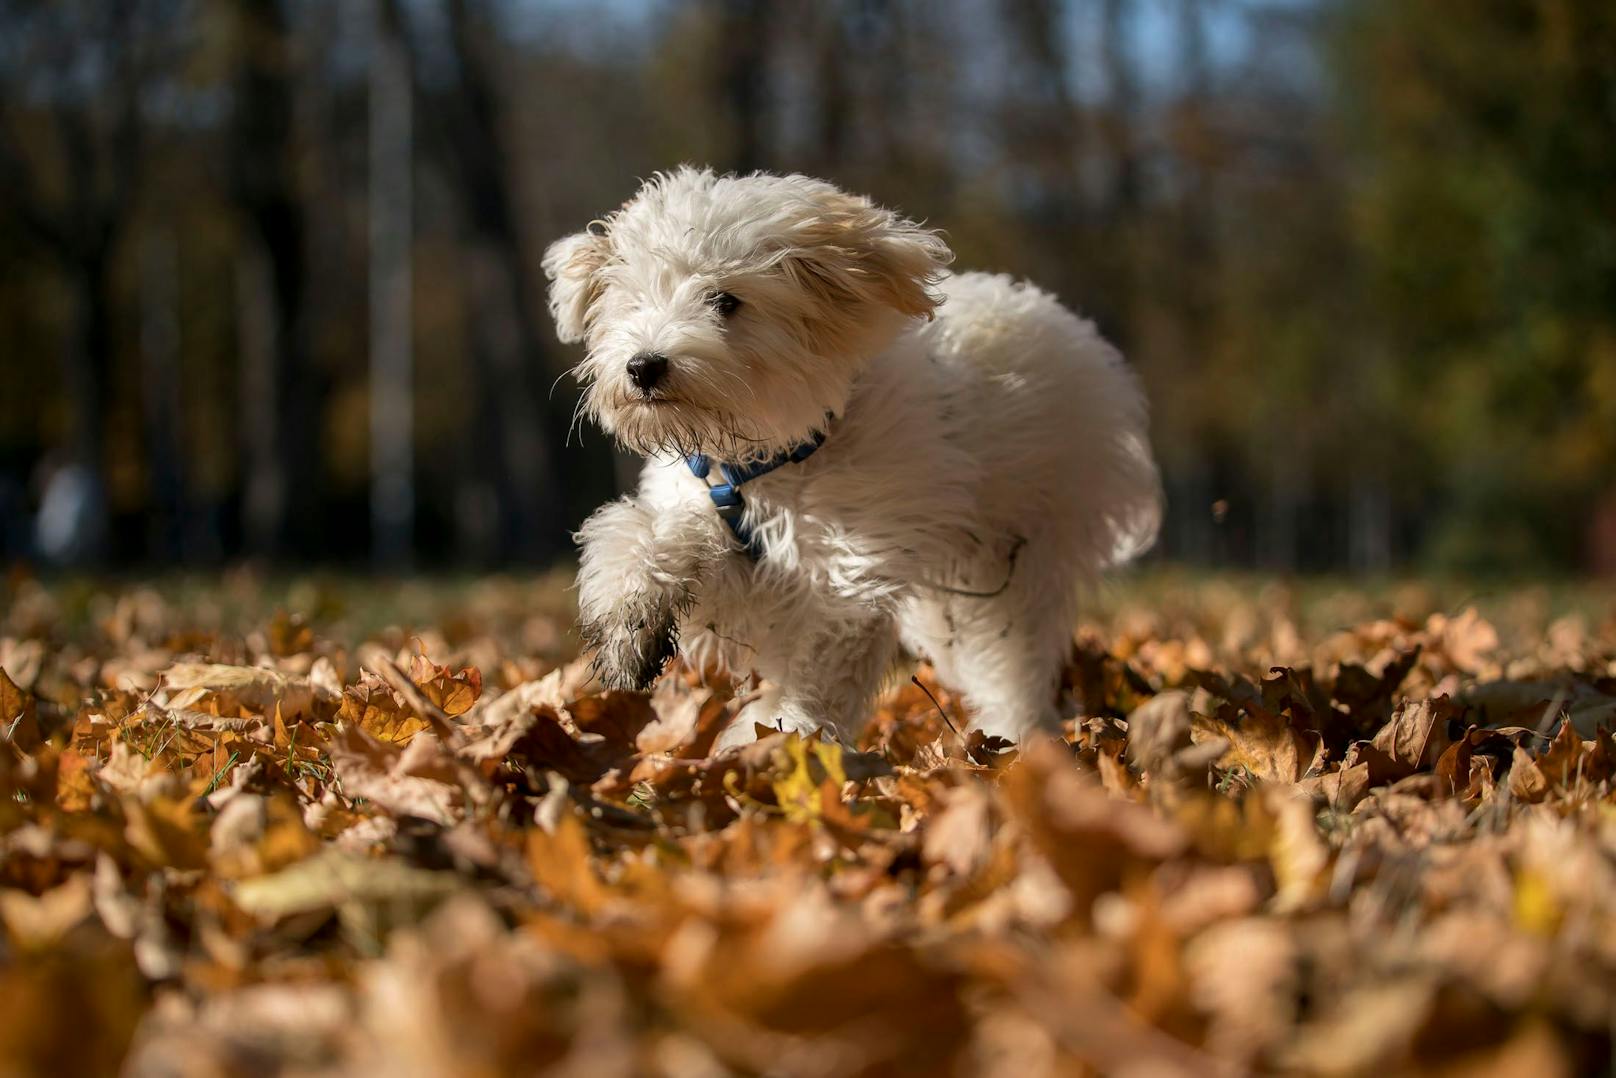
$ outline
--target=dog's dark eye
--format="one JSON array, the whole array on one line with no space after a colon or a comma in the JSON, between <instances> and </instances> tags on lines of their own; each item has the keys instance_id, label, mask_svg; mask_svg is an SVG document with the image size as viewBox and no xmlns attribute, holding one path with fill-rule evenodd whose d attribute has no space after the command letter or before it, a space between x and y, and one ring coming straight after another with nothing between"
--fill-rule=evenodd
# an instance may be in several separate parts
<instances>
[{"instance_id":1,"label":"dog's dark eye","mask_svg":"<svg viewBox=\"0 0 1616 1078\"><path fill-rule=\"evenodd\" d=\"M724 318L731 317L742 304L741 300L729 292L713 292L708 295L707 299L710 306Z\"/></svg>"}]
</instances>

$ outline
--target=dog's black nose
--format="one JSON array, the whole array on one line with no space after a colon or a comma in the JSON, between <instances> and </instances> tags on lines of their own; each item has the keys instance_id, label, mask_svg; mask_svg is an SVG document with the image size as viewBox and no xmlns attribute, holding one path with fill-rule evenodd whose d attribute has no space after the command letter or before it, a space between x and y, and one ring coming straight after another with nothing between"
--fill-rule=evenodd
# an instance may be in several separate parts
<instances>
[{"instance_id":1,"label":"dog's black nose","mask_svg":"<svg viewBox=\"0 0 1616 1078\"><path fill-rule=\"evenodd\" d=\"M639 353L629 360L627 367L628 375L635 386L642 391L649 391L659 384L665 378L669 365L667 357L663 353Z\"/></svg>"}]
</instances>

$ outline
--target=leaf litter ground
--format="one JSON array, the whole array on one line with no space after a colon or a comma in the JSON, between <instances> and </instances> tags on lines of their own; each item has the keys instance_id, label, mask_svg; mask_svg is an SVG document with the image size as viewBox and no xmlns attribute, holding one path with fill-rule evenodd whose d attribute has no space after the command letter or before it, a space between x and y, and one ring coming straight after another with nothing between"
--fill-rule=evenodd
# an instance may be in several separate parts
<instances>
[{"instance_id":1,"label":"leaf litter ground","mask_svg":"<svg viewBox=\"0 0 1616 1078\"><path fill-rule=\"evenodd\" d=\"M1531 1072L1610 1072L1616 1055L1616 609L1611 593L1498 592L1479 611L1418 585L1380 592L1168 577L1120 586L1076 636L1063 739L1013 749L967 734L963 706L922 667L896 675L858 749L774 733L727 757L707 749L744 698L675 669L648 694L602 693L571 653L566 596L546 580L401 587L301 582L278 590L238 573L208 586L47 586L20 576L0 586L0 928L0 1067L7 1073L570 1073L596 1075Z\"/></svg>"}]
</instances>

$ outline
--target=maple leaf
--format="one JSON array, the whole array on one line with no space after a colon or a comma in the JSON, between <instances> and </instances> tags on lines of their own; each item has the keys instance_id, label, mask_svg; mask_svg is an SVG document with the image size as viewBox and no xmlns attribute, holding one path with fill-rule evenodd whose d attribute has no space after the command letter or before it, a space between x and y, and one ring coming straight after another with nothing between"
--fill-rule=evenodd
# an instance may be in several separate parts
<instances>
[{"instance_id":1,"label":"maple leaf","mask_svg":"<svg viewBox=\"0 0 1616 1078\"><path fill-rule=\"evenodd\" d=\"M1224 704L1215 715L1192 717L1192 737L1197 743L1220 740L1228 746L1218 763L1226 769L1243 768L1258 780L1294 784L1322 763L1323 745L1319 736L1296 729L1287 714L1273 712L1257 706L1243 712L1232 704Z\"/></svg>"},{"instance_id":2,"label":"maple leaf","mask_svg":"<svg viewBox=\"0 0 1616 1078\"><path fill-rule=\"evenodd\" d=\"M367 670L362 672L358 683L344 688L337 716L338 720L379 740L403 745L409 743L418 732L431 728L428 720L418 714L383 680Z\"/></svg>"},{"instance_id":3,"label":"maple leaf","mask_svg":"<svg viewBox=\"0 0 1616 1078\"><path fill-rule=\"evenodd\" d=\"M418 651L411 659L408 676L428 700L450 717L461 715L470 709L481 695L483 686L481 671L474 667L455 670L432 663L423 652Z\"/></svg>"}]
</instances>

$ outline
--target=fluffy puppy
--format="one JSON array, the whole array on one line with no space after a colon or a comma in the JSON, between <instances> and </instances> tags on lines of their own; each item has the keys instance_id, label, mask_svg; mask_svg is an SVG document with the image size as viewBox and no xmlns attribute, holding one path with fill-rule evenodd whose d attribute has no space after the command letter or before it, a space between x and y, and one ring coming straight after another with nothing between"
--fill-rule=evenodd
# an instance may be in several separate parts
<instances>
[{"instance_id":1,"label":"fluffy puppy","mask_svg":"<svg viewBox=\"0 0 1616 1078\"><path fill-rule=\"evenodd\" d=\"M963 694L978 729L1015 740L1058 723L1058 682L1083 584L1152 543L1162 510L1159 478L1147 442L1147 406L1134 375L1094 327L1035 286L1000 275L948 272L953 255L939 234L825 182L800 175L727 175L686 167L650 179L624 207L550 247L543 262L560 339L588 345L575 373L585 388L581 407L625 448L647 456L637 493L600 508L580 530L579 598L582 629L608 686L644 687L676 648L695 664L760 675L762 690L721 736L720 748L749 739L756 724L805 732L823 728L851 742L900 644L932 661L942 681ZM721 517L712 489L726 474L742 479L740 504Z\"/></svg>"}]
</instances>

